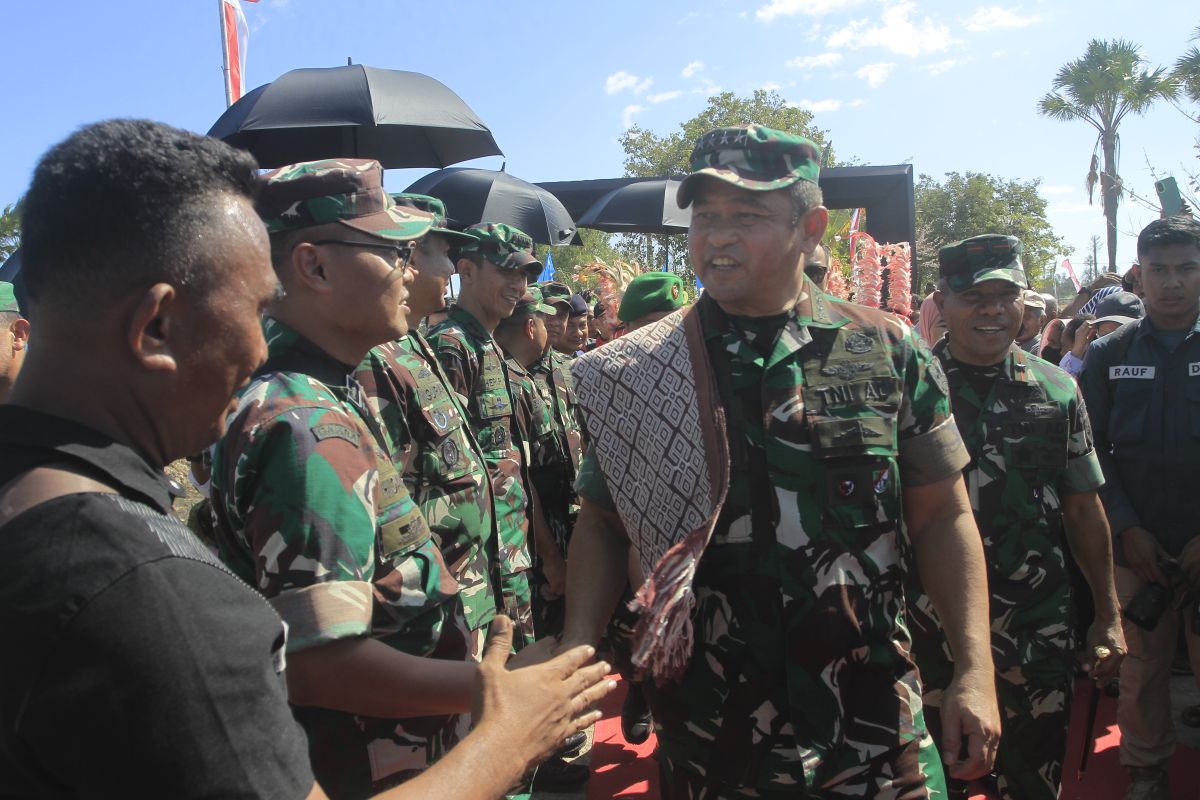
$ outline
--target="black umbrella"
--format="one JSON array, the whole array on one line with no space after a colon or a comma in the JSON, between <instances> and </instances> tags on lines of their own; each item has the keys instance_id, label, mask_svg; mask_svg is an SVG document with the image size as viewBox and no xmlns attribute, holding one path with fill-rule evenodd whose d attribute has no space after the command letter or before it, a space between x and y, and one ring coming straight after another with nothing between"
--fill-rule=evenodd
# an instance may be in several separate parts
<instances>
[{"instance_id":1,"label":"black umbrella","mask_svg":"<svg viewBox=\"0 0 1200 800\"><path fill-rule=\"evenodd\" d=\"M675 179L656 178L615 188L595 201L578 220L579 227L596 229L613 233L640 233L669 234L686 233L690 222L690 208L684 209L679 208L675 198L680 181Z\"/></svg>"},{"instance_id":2,"label":"black umbrella","mask_svg":"<svg viewBox=\"0 0 1200 800\"><path fill-rule=\"evenodd\" d=\"M0 264L0 280L8 282L12 282L21 269L20 247L18 247L7 259Z\"/></svg>"},{"instance_id":3,"label":"black umbrella","mask_svg":"<svg viewBox=\"0 0 1200 800\"><path fill-rule=\"evenodd\" d=\"M457 95L440 82L424 74L376 68L357 64L342 67L296 69L250 92L227 109L207 133L252 153L265 169L303 161L341 157L375 158L387 168L439 167L479 157L502 154L489 129Z\"/></svg>"},{"instance_id":4,"label":"black umbrella","mask_svg":"<svg viewBox=\"0 0 1200 800\"><path fill-rule=\"evenodd\" d=\"M448 216L465 224L480 222L496 222L509 224L529 234L535 243L557 245L573 243L576 225L560 201L546 190L501 171L464 168L449 168L436 171L417 180L406 191L431 195L445 202Z\"/></svg>"}]
</instances>

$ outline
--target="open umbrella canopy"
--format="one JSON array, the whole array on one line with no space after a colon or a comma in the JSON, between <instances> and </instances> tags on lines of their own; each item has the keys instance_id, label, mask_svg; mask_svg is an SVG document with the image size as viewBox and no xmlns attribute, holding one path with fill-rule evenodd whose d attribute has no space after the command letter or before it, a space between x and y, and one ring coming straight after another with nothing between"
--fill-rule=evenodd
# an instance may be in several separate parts
<instances>
[{"instance_id":1,"label":"open umbrella canopy","mask_svg":"<svg viewBox=\"0 0 1200 800\"><path fill-rule=\"evenodd\" d=\"M690 222L690 208L680 209L676 201L676 194L681 181L675 179L657 178L629 184L613 189L594 202L591 206L578 220L579 227L596 229L613 233L643 233L666 234L686 233Z\"/></svg>"},{"instance_id":2,"label":"open umbrella canopy","mask_svg":"<svg viewBox=\"0 0 1200 800\"><path fill-rule=\"evenodd\" d=\"M0 280L12 282L21 269L20 247L19 247L9 255L9 257L0 264Z\"/></svg>"},{"instance_id":3,"label":"open umbrella canopy","mask_svg":"<svg viewBox=\"0 0 1200 800\"><path fill-rule=\"evenodd\" d=\"M253 154L265 169L303 161L342 157L374 158L387 168L440 167L479 157L502 154L491 133L465 102L438 80L419 73L376 68L357 64L331 68L308 68L289 71L271 83L254 89L228 108L207 133Z\"/></svg>"},{"instance_id":4,"label":"open umbrella canopy","mask_svg":"<svg viewBox=\"0 0 1200 800\"><path fill-rule=\"evenodd\" d=\"M466 168L449 168L436 171L417 180L405 191L431 195L445 202L449 218L466 225L482 222L496 222L509 224L529 234L536 243L552 245L570 244L576 235L575 223L560 201L546 190L501 171Z\"/></svg>"}]
</instances>

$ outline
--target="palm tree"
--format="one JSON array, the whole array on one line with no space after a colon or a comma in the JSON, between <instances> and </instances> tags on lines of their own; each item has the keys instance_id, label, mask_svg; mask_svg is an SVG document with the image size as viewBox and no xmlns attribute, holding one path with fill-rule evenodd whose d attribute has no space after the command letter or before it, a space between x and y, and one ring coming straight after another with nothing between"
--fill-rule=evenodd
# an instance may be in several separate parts
<instances>
[{"instance_id":1,"label":"palm tree","mask_svg":"<svg viewBox=\"0 0 1200 800\"><path fill-rule=\"evenodd\" d=\"M1098 131L1086 183L1091 204L1096 181L1100 183L1103 212L1106 219L1109 271L1116 271L1116 214L1121 191L1121 180L1117 171L1120 123L1130 112L1141 116L1158 99L1175 99L1178 89L1176 79L1164 68L1146 69L1137 44L1118 39L1113 41L1091 40L1083 56L1060 67L1053 81L1053 90L1038 102L1038 113L1056 120L1084 120ZM1097 171L1101 165L1097 150L1103 155L1103 171Z\"/></svg>"},{"instance_id":2,"label":"palm tree","mask_svg":"<svg viewBox=\"0 0 1200 800\"><path fill-rule=\"evenodd\" d=\"M1179 83L1184 92L1193 102L1200 103L1200 48L1194 45L1176 60L1173 70L1173 75ZM1198 26L1190 37L1190 41L1200 41L1200 26Z\"/></svg>"}]
</instances>

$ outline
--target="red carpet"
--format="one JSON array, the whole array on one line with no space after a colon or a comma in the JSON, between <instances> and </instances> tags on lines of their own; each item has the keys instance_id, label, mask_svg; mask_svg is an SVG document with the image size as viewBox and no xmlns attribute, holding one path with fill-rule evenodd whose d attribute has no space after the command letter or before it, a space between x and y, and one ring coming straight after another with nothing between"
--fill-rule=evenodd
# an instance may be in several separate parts
<instances>
[{"instance_id":1,"label":"red carpet","mask_svg":"<svg viewBox=\"0 0 1200 800\"><path fill-rule=\"evenodd\" d=\"M621 685L600 705L605 717L596 725L591 756L592 774L587 793L588 800L607 800L619 798L638 798L642 800L659 800L656 765L652 757L655 745L654 735L641 746L628 745L624 740L620 728L620 711L626 688ZM1090 685L1081 680L1076 684L1061 800L1121 800L1128 784L1125 772L1119 765L1117 750L1119 736L1116 724L1116 700L1102 695L1096 721L1093 748L1085 775L1077 780ZM1171 800L1197 800L1200 796L1200 758L1189 748L1181 746L1170 766ZM978 794L971 800L988 800L988 794ZM620 681L620 675L612 675L613 680Z\"/></svg>"}]
</instances>

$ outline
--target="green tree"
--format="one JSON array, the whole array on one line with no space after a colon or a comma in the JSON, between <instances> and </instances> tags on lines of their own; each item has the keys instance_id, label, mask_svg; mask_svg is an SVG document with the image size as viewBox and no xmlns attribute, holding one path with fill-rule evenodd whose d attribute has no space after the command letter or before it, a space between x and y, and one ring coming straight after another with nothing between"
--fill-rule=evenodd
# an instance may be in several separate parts
<instances>
[{"instance_id":1,"label":"green tree","mask_svg":"<svg viewBox=\"0 0 1200 800\"><path fill-rule=\"evenodd\" d=\"M1053 80L1053 90L1038 101L1038 113L1056 120L1082 120L1096 129L1097 134L1086 182L1090 204L1096 183L1100 184L1102 205L1107 227L1108 269L1116 272L1117 244L1116 216L1121 190L1121 181L1118 171L1119 125L1128 114L1143 115L1157 99L1175 99L1178 90L1175 78L1162 67L1148 70L1136 44L1118 39L1112 41L1091 39L1083 56L1062 66Z\"/></svg>"},{"instance_id":2,"label":"green tree","mask_svg":"<svg viewBox=\"0 0 1200 800\"><path fill-rule=\"evenodd\" d=\"M0 213L0 262L5 260L19 247L20 235L20 203L5 205Z\"/></svg>"},{"instance_id":3,"label":"green tree","mask_svg":"<svg viewBox=\"0 0 1200 800\"><path fill-rule=\"evenodd\" d=\"M1024 252L1023 261L1032 285L1052 287L1057 254L1070 252L1064 240L1057 236L1045 216L1046 202L1038 192L1039 180L1022 181L1008 180L987 174L950 172L946 174L942 183L923 173L915 186L918 263L924 265L915 285L922 286L936 274L937 251L945 245L984 233L996 233L1015 236L1021 240Z\"/></svg>"},{"instance_id":4,"label":"green tree","mask_svg":"<svg viewBox=\"0 0 1200 800\"><path fill-rule=\"evenodd\" d=\"M631 126L620 139L625 155L625 175L632 177L680 176L688 172L690 155L696 139L713 128L755 123L807 136L823 149L825 163L833 164L827 131L814 127L812 112L788 105L782 96L773 91L756 90L751 96L740 97L729 91L710 96L706 106L699 114L680 124L678 130L661 136L639 126ZM653 269L668 265L688 281L695 281L688 262L685 236L630 235L620 237L616 245L628 260L637 260Z\"/></svg>"},{"instance_id":5,"label":"green tree","mask_svg":"<svg viewBox=\"0 0 1200 800\"><path fill-rule=\"evenodd\" d=\"M1179 82L1179 87L1192 102L1200 104L1200 48L1193 44L1184 54L1177 59L1172 69L1172 75ZM1190 35L1189 41L1200 41L1200 25ZM1196 116L1190 115L1195 120L1200 121Z\"/></svg>"}]
</instances>

